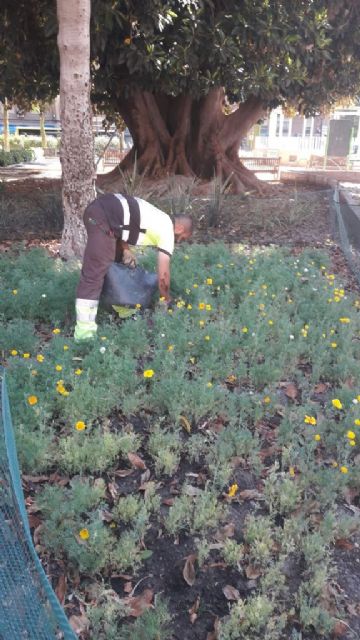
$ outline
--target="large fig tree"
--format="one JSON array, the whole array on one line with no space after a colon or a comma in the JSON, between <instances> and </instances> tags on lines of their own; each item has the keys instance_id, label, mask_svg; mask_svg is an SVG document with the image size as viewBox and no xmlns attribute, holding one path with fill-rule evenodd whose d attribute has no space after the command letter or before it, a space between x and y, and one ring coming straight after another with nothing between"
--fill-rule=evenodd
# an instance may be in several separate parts
<instances>
[{"instance_id":1,"label":"large fig tree","mask_svg":"<svg viewBox=\"0 0 360 640\"><path fill-rule=\"evenodd\" d=\"M358 95L360 82L360 0L167 0L91 0L91 49L92 99L99 109L115 119L119 114L125 121L134 139L134 148L123 161L123 169L130 168L136 156L139 170L153 177L177 173L209 179L215 174L231 180L234 191L259 186L253 175L243 167L238 157L239 143L251 126L263 116L268 108L279 104L290 105L305 114L315 113L324 105L330 105L344 96ZM17 3L3 0L9 14L16 14L13 24L9 18L0 27L0 95L2 77L19 73L19 68L26 64L26 78L41 77L42 67L47 80L49 66L55 69L57 65L55 5L54 0L21 0ZM18 50L9 68L6 53L1 53L1 37L14 32L16 41L22 37L30 53L29 62ZM24 21L19 36L16 19L22 20L22 6L26 12L39 12L35 30ZM31 64L40 46L42 54ZM29 46L34 41L34 51Z\"/></svg>"},{"instance_id":2,"label":"large fig tree","mask_svg":"<svg viewBox=\"0 0 360 640\"><path fill-rule=\"evenodd\" d=\"M133 137L134 147L122 163L122 169L129 169L136 156L139 169L153 177L176 173L208 179L216 175L231 179L233 190L239 192L248 187L260 187L260 183L241 163L238 156L240 141L269 108L280 104L294 106L300 113L313 114L324 104L329 105L343 96L357 94L360 84L360 4L358 0L173 0L166 3L146 0L114 1L93 0L93 26L92 35L94 98L108 115L121 114Z\"/></svg>"}]
</instances>

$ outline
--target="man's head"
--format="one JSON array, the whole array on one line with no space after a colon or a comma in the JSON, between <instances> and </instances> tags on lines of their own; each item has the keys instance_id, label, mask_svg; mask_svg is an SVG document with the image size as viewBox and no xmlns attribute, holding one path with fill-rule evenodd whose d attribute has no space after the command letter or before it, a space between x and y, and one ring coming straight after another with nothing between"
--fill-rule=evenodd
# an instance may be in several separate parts
<instances>
[{"instance_id":1,"label":"man's head","mask_svg":"<svg viewBox=\"0 0 360 640\"><path fill-rule=\"evenodd\" d=\"M191 237L193 229L193 222L191 217L184 214L175 215L174 220L174 228L175 242L177 243L182 242L187 240Z\"/></svg>"}]
</instances>

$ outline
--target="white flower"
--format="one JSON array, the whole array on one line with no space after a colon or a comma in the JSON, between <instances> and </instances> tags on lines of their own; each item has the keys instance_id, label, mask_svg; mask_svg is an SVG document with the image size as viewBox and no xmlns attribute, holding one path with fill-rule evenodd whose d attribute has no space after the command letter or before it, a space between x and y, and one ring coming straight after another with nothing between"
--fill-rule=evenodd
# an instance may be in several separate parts
<instances>
[{"instance_id":1,"label":"white flower","mask_svg":"<svg viewBox=\"0 0 360 640\"><path fill-rule=\"evenodd\" d=\"M353 404L358 404L358 401L355 397L352 401Z\"/></svg>"},{"instance_id":2,"label":"white flower","mask_svg":"<svg viewBox=\"0 0 360 640\"><path fill-rule=\"evenodd\" d=\"M165 337L165 334L163 333L161 333L161 337Z\"/></svg>"},{"instance_id":3,"label":"white flower","mask_svg":"<svg viewBox=\"0 0 360 640\"><path fill-rule=\"evenodd\" d=\"M292 334L290 334L289 338L290 340L294 340L295 338L296 337Z\"/></svg>"},{"instance_id":4,"label":"white flower","mask_svg":"<svg viewBox=\"0 0 360 640\"><path fill-rule=\"evenodd\" d=\"M257 336L256 335L255 331L254 333L253 331L251 335L253 336L251 337L253 337Z\"/></svg>"},{"instance_id":5,"label":"white flower","mask_svg":"<svg viewBox=\"0 0 360 640\"><path fill-rule=\"evenodd\" d=\"M308 268L304 268L303 272L304 270L304 272L308 272Z\"/></svg>"},{"instance_id":6,"label":"white flower","mask_svg":"<svg viewBox=\"0 0 360 640\"><path fill-rule=\"evenodd\" d=\"M99 348L100 353L104 354L106 350L106 348L107 347L103 346L101 348L100 346L100 350Z\"/></svg>"},{"instance_id":7,"label":"white flower","mask_svg":"<svg viewBox=\"0 0 360 640\"><path fill-rule=\"evenodd\" d=\"M40 297L45 298L48 296L46 294L41 294L43 295Z\"/></svg>"},{"instance_id":8,"label":"white flower","mask_svg":"<svg viewBox=\"0 0 360 640\"><path fill-rule=\"evenodd\" d=\"M318 289L314 287L311 289L316 292L317 290L318 292Z\"/></svg>"}]
</instances>

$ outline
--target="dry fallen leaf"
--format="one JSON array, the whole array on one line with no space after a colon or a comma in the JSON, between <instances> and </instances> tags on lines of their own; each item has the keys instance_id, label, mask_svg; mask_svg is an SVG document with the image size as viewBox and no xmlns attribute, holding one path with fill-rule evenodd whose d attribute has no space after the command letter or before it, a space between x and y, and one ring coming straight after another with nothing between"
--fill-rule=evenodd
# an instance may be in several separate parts
<instances>
[{"instance_id":1,"label":"dry fallen leaf","mask_svg":"<svg viewBox=\"0 0 360 640\"><path fill-rule=\"evenodd\" d=\"M238 590L234 587L230 585L227 585L222 588L224 594L228 601L229 600L234 600L236 601L240 599L240 594Z\"/></svg>"},{"instance_id":2,"label":"dry fallen leaf","mask_svg":"<svg viewBox=\"0 0 360 640\"><path fill-rule=\"evenodd\" d=\"M286 387L285 391L285 395L291 399L295 400L297 398L299 391L295 384L293 383L289 383Z\"/></svg>"},{"instance_id":3,"label":"dry fallen leaf","mask_svg":"<svg viewBox=\"0 0 360 640\"><path fill-rule=\"evenodd\" d=\"M235 528L235 527L234 523L229 523L223 527L218 531L214 534L215 539L221 542L225 541L228 538L234 536Z\"/></svg>"},{"instance_id":4,"label":"dry fallen leaf","mask_svg":"<svg viewBox=\"0 0 360 640\"><path fill-rule=\"evenodd\" d=\"M191 624L195 624L194 623L198 617L197 614L200 604L200 596L197 596L197 597L194 603L190 609L188 610L190 615L190 620Z\"/></svg>"},{"instance_id":5,"label":"dry fallen leaf","mask_svg":"<svg viewBox=\"0 0 360 640\"><path fill-rule=\"evenodd\" d=\"M179 421L182 427L190 434L191 432L191 425L189 421L185 416L181 415L179 417Z\"/></svg>"},{"instance_id":6,"label":"dry fallen leaf","mask_svg":"<svg viewBox=\"0 0 360 640\"><path fill-rule=\"evenodd\" d=\"M336 539L335 543L336 547L340 548L341 549L347 550L349 551L353 549L354 545L352 542L345 538L338 538L340 539Z\"/></svg>"},{"instance_id":7,"label":"dry fallen leaf","mask_svg":"<svg viewBox=\"0 0 360 640\"><path fill-rule=\"evenodd\" d=\"M183 571L183 575L184 579L190 587L194 585L196 577L194 564L197 556L194 554L190 554L186 559L186 560Z\"/></svg>"},{"instance_id":8,"label":"dry fallen leaf","mask_svg":"<svg viewBox=\"0 0 360 640\"><path fill-rule=\"evenodd\" d=\"M114 475L122 478L126 477L134 473L133 469L118 469L118 470L114 472Z\"/></svg>"},{"instance_id":9,"label":"dry fallen leaf","mask_svg":"<svg viewBox=\"0 0 360 640\"><path fill-rule=\"evenodd\" d=\"M132 453L128 453L128 458L131 464L136 468L142 470L146 470L146 465L144 461L136 454Z\"/></svg>"},{"instance_id":10,"label":"dry fallen leaf","mask_svg":"<svg viewBox=\"0 0 360 640\"><path fill-rule=\"evenodd\" d=\"M258 491L254 489L246 489L248 490L243 490L239 492L238 496L243 500L263 500L264 498L263 494L262 494Z\"/></svg>"},{"instance_id":11,"label":"dry fallen leaf","mask_svg":"<svg viewBox=\"0 0 360 640\"><path fill-rule=\"evenodd\" d=\"M247 578L253 580L257 579L261 574L261 570L253 565L247 565L245 568L245 573Z\"/></svg>"},{"instance_id":12,"label":"dry fallen leaf","mask_svg":"<svg viewBox=\"0 0 360 640\"><path fill-rule=\"evenodd\" d=\"M316 384L314 388L314 392L317 394L321 394L325 392L327 389L327 384L321 382L317 384Z\"/></svg>"},{"instance_id":13,"label":"dry fallen leaf","mask_svg":"<svg viewBox=\"0 0 360 640\"><path fill-rule=\"evenodd\" d=\"M341 620L337 620L335 624L332 631L332 635L336 638L344 636L348 632L349 628L349 627L346 623Z\"/></svg>"},{"instance_id":14,"label":"dry fallen leaf","mask_svg":"<svg viewBox=\"0 0 360 640\"><path fill-rule=\"evenodd\" d=\"M129 608L129 615L133 617L138 617L142 615L144 611L152 606L153 595L153 591L150 589L145 589L143 593L138 596L134 596L125 598L121 601Z\"/></svg>"},{"instance_id":15,"label":"dry fallen leaf","mask_svg":"<svg viewBox=\"0 0 360 640\"><path fill-rule=\"evenodd\" d=\"M66 576L63 574L59 577L57 585L55 589L55 592L61 605L64 605L66 590L67 584L67 580Z\"/></svg>"},{"instance_id":16,"label":"dry fallen leaf","mask_svg":"<svg viewBox=\"0 0 360 640\"><path fill-rule=\"evenodd\" d=\"M70 624L75 633L79 635L89 629L90 623L89 619L83 614L79 615L72 615L69 619Z\"/></svg>"}]
</instances>

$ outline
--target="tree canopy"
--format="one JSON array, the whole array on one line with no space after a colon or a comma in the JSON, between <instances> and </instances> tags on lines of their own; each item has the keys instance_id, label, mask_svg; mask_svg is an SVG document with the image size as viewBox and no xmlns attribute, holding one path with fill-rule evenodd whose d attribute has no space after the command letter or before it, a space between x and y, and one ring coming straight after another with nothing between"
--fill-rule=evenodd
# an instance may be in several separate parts
<instances>
[{"instance_id":1,"label":"tree canopy","mask_svg":"<svg viewBox=\"0 0 360 640\"><path fill-rule=\"evenodd\" d=\"M285 105L309 116L347 96L357 97L360 89L360 6L359 0L167 0L92 0L91 45L92 102L110 118L123 117L133 137L140 168L154 174L177 172L209 179L215 172L223 177L235 175L236 191L253 182L252 176L240 169L237 153L240 139L270 106ZM0 96L43 98L58 87L58 59L56 45L56 20L54 0L3 0L3 20L0 30ZM126 169L134 159L134 154L123 163Z\"/></svg>"},{"instance_id":2,"label":"tree canopy","mask_svg":"<svg viewBox=\"0 0 360 640\"><path fill-rule=\"evenodd\" d=\"M175 96L185 92L197 97L206 94L213 87L222 86L230 102L244 101L249 95L259 96L269 105L289 103L309 113L344 96L358 94L360 85L360 3L356 0L169 0L92 0L92 29L91 34L93 100L109 112L116 112L119 98L134 87ZM0 95L46 99L52 96L58 88L58 55L56 45L56 8L53 0L3 0L0 30Z\"/></svg>"}]
</instances>

